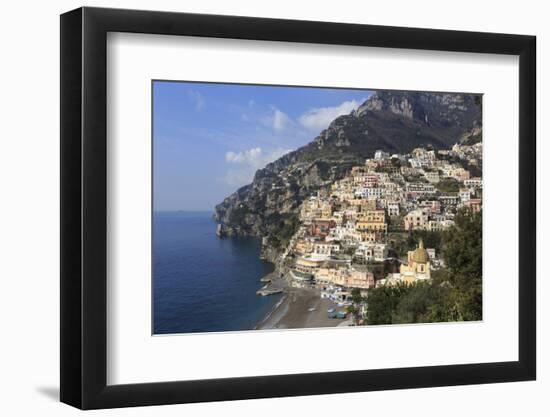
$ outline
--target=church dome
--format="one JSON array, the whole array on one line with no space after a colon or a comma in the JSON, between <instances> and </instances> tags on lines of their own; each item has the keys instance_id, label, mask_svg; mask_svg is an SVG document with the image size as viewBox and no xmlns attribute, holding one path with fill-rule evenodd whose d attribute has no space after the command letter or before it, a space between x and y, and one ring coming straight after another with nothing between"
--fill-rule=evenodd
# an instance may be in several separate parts
<instances>
[{"instance_id":1,"label":"church dome","mask_svg":"<svg viewBox=\"0 0 550 417\"><path fill-rule=\"evenodd\" d=\"M429 256L427 252L424 248L422 239L421 239L418 247L413 253L411 258L413 259L411 260L417 263L427 263L429 260Z\"/></svg>"}]
</instances>

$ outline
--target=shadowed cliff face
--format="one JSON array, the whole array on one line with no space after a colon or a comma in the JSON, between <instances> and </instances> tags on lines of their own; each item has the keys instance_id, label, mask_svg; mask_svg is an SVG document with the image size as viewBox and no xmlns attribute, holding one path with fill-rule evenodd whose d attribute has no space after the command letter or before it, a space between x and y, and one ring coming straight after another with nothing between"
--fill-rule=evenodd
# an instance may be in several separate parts
<instances>
[{"instance_id":1,"label":"shadowed cliff face","mask_svg":"<svg viewBox=\"0 0 550 417\"><path fill-rule=\"evenodd\" d=\"M436 149L447 149L457 142L467 140L481 135L481 96L468 94L401 92L382 91L373 95L356 110L348 115L338 117L309 144L285 155L256 172L252 183L239 189L215 207L216 219L225 225L228 235L248 235L267 236L272 247L281 247L291 235L297 223L297 210L303 200L328 184L343 177L353 165L362 165L366 158L372 158L376 150L383 150L390 153L408 153L414 148L429 145Z\"/></svg>"}]
</instances>

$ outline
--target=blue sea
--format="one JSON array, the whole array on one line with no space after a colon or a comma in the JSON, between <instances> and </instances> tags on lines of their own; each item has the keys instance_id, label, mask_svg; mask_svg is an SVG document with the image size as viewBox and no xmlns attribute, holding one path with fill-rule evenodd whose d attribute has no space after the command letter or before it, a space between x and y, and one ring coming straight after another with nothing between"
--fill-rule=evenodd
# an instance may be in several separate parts
<instances>
[{"instance_id":1,"label":"blue sea","mask_svg":"<svg viewBox=\"0 0 550 417\"><path fill-rule=\"evenodd\" d=\"M218 238L215 233L216 225L211 212L155 212L153 216L153 312L154 334L250 330L272 309L276 302L280 299L280 295L262 297L255 294L262 285L260 278L273 271L273 265L259 259L260 249L260 241L256 238Z\"/></svg>"}]
</instances>

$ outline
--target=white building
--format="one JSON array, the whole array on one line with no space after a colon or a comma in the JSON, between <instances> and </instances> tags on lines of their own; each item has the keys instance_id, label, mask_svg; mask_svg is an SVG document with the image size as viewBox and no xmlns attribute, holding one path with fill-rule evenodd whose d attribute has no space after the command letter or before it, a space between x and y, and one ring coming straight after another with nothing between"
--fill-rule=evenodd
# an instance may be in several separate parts
<instances>
[{"instance_id":1,"label":"white building","mask_svg":"<svg viewBox=\"0 0 550 417\"><path fill-rule=\"evenodd\" d=\"M387 257L388 250L386 244L380 243L370 243L362 242L358 247L355 253L357 256L369 262L372 261L380 262L384 261Z\"/></svg>"},{"instance_id":2,"label":"white building","mask_svg":"<svg viewBox=\"0 0 550 417\"><path fill-rule=\"evenodd\" d=\"M385 152L381 150L377 150L374 155L374 159L376 160L380 160L385 159L389 157L389 153Z\"/></svg>"},{"instance_id":3,"label":"white building","mask_svg":"<svg viewBox=\"0 0 550 417\"><path fill-rule=\"evenodd\" d=\"M340 248L339 244L320 242L314 244L314 254L319 255L331 255L335 253L339 252Z\"/></svg>"},{"instance_id":4,"label":"white building","mask_svg":"<svg viewBox=\"0 0 550 417\"><path fill-rule=\"evenodd\" d=\"M471 195L471 193L469 189L460 189L459 194L460 199L461 203L465 203L469 202Z\"/></svg>"},{"instance_id":5,"label":"white building","mask_svg":"<svg viewBox=\"0 0 550 417\"><path fill-rule=\"evenodd\" d=\"M387 211L389 216L399 216L400 212L399 203L393 202L389 203L387 203Z\"/></svg>"},{"instance_id":6,"label":"white building","mask_svg":"<svg viewBox=\"0 0 550 417\"><path fill-rule=\"evenodd\" d=\"M405 217L404 220L404 226L405 230L425 230L428 225L428 222L430 210L426 208L419 209L421 208L409 212Z\"/></svg>"},{"instance_id":7,"label":"white building","mask_svg":"<svg viewBox=\"0 0 550 417\"><path fill-rule=\"evenodd\" d=\"M458 195L454 194L452 195L444 195L439 197L439 200L443 206L455 206L460 202L460 198Z\"/></svg>"},{"instance_id":8,"label":"white building","mask_svg":"<svg viewBox=\"0 0 550 417\"><path fill-rule=\"evenodd\" d=\"M420 160L415 158L411 158L410 160L409 158L409 162L412 168L418 169L422 168L422 164Z\"/></svg>"},{"instance_id":9,"label":"white building","mask_svg":"<svg viewBox=\"0 0 550 417\"><path fill-rule=\"evenodd\" d=\"M472 189L477 189L482 188L482 179L478 177L473 177L475 178L472 178L464 180L464 185L469 188Z\"/></svg>"},{"instance_id":10,"label":"white building","mask_svg":"<svg viewBox=\"0 0 550 417\"><path fill-rule=\"evenodd\" d=\"M439 173L435 171L425 171L424 174L424 176L428 182L433 183L439 183L440 180Z\"/></svg>"},{"instance_id":11,"label":"white building","mask_svg":"<svg viewBox=\"0 0 550 417\"><path fill-rule=\"evenodd\" d=\"M427 230L432 231L442 231L446 230L453 225L454 225L454 221L452 220L428 220Z\"/></svg>"},{"instance_id":12,"label":"white building","mask_svg":"<svg viewBox=\"0 0 550 417\"><path fill-rule=\"evenodd\" d=\"M416 183L410 182L412 183L407 183L406 188L407 192L410 193L421 195L426 194L435 194L436 191L434 185L430 184L422 183L420 182Z\"/></svg>"},{"instance_id":13,"label":"white building","mask_svg":"<svg viewBox=\"0 0 550 417\"><path fill-rule=\"evenodd\" d=\"M383 189L381 188L361 187L357 189L356 189L354 193L354 195L358 198L370 199L379 198L381 197L383 193Z\"/></svg>"}]
</instances>

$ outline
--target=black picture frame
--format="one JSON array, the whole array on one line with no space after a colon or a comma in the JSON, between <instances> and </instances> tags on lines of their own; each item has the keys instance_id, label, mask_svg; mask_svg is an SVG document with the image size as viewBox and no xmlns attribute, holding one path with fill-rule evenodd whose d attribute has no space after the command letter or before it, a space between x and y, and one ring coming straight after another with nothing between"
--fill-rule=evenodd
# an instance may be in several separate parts
<instances>
[{"instance_id":1,"label":"black picture frame","mask_svg":"<svg viewBox=\"0 0 550 417\"><path fill-rule=\"evenodd\" d=\"M61 15L61 348L61 401L82 409L89 409L337 393L532 380L536 379L536 261L536 38L531 36L273 19L96 8L84 7ZM519 56L519 294L519 361L505 362L265 376L107 386L107 277L106 271L107 221L106 68L107 32L120 32L328 44L514 55Z\"/></svg>"}]
</instances>

